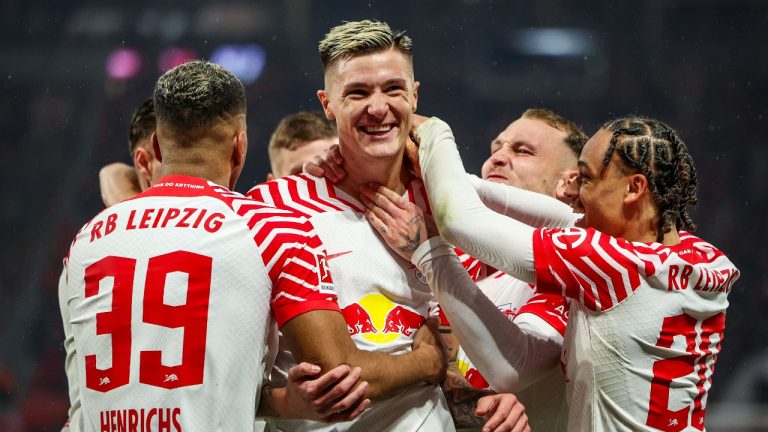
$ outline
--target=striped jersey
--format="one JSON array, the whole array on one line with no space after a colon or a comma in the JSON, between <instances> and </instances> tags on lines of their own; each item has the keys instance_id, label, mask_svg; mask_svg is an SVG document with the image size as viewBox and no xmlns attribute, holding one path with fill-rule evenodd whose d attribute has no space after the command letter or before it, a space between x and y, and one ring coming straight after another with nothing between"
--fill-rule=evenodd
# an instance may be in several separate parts
<instances>
[{"instance_id":1,"label":"striped jersey","mask_svg":"<svg viewBox=\"0 0 768 432\"><path fill-rule=\"evenodd\" d=\"M139 196L104 210L80 230L72 244L65 265L66 292L62 293L62 312L68 340L68 374L73 409L71 413L73 430L96 431L149 430L174 431L252 431L265 368L271 367L266 348L274 323L270 310L279 326L302 313L318 309L339 310L322 243L306 218L289 211L269 207L197 177L167 176Z\"/></svg>"},{"instance_id":2,"label":"striped jersey","mask_svg":"<svg viewBox=\"0 0 768 432\"><path fill-rule=\"evenodd\" d=\"M710 244L686 232L680 232L680 243L673 246L651 243L631 242L603 234L593 229L567 228L563 229L536 229L533 242L538 291L564 295L572 299L563 352L563 359L570 413L569 430L704 430L707 399L715 363L723 338L728 294L740 273L723 253Z\"/></svg>"},{"instance_id":3,"label":"striped jersey","mask_svg":"<svg viewBox=\"0 0 768 432\"><path fill-rule=\"evenodd\" d=\"M310 219L327 250L327 263L333 275L339 304L345 319L350 336L359 349L395 354L410 351L414 335L426 318L437 313L433 296L424 276L411 264L390 250L366 220L363 206L356 197L350 196L327 180L301 173L258 185L246 194L255 200L280 208L284 208L301 213ZM424 384L410 388L397 396L375 403L359 417L351 422L329 425L324 423L305 421L278 421L278 428L285 430L385 430L408 431L429 430L436 424L452 424L441 389L437 386ZM294 360L286 354L282 343L276 370L272 378L278 385ZM411 201L425 207L426 193L420 182L411 182L404 195Z\"/></svg>"}]
</instances>

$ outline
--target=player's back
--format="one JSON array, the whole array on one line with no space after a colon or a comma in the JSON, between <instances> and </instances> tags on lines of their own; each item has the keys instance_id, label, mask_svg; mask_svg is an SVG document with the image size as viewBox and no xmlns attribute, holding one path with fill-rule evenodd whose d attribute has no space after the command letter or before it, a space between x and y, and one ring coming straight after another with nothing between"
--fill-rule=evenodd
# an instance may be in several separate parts
<instances>
[{"instance_id":1,"label":"player's back","mask_svg":"<svg viewBox=\"0 0 768 432\"><path fill-rule=\"evenodd\" d=\"M254 237L260 225L253 213L273 211L263 206L253 206L241 196L195 177L169 176L138 197L105 210L84 227L73 242L67 262L68 307L75 343L78 382L82 407L79 418L73 418L73 428L94 431L240 431L252 429L264 368L263 361L268 330L271 287L261 254ZM251 218L247 219L235 210L248 204Z\"/></svg>"},{"instance_id":2,"label":"player's back","mask_svg":"<svg viewBox=\"0 0 768 432\"><path fill-rule=\"evenodd\" d=\"M537 276L546 279L545 285L554 286L552 276L559 278L566 291L577 288L580 301L571 303L563 355L570 411L569 430L703 430L707 399L715 363L724 335L727 295L740 273L723 253L704 241L684 232L680 233L681 242L674 246L634 243L614 239L591 230L572 229L553 235L555 247L548 250L542 247L537 250L545 255L552 271L548 273L539 266Z\"/></svg>"}]
</instances>

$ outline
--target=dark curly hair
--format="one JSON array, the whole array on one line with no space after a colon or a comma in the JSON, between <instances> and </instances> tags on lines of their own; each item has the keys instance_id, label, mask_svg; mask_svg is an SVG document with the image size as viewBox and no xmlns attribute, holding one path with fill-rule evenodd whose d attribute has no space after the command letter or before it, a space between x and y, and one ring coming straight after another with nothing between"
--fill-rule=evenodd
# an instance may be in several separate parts
<instances>
[{"instance_id":1,"label":"dark curly hair","mask_svg":"<svg viewBox=\"0 0 768 432\"><path fill-rule=\"evenodd\" d=\"M150 137L156 128L156 121L154 100L151 96L143 102L134 112L131 119L128 136L129 146L129 153L132 159L134 152L139 145L139 142Z\"/></svg>"},{"instance_id":2,"label":"dark curly hair","mask_svg":"<svg viewBox=\"0 0 768 432\"><path fill-rule=\"evenodd\" d=\"M622 169L636 170L645 176L652 192L659 214L657 241L661 242L665 233L671 231L673 225L680 230L694 231L696 227L688 211L688 207L696 205L697 175L693 160L688 152L687 148L674 129L660 121L648 118L631 116L610 121L604 124L601 128L612 133L610 144L603 158L603 166L608 165L615 152L625 165Z\"/></svg>"}]
</instances>

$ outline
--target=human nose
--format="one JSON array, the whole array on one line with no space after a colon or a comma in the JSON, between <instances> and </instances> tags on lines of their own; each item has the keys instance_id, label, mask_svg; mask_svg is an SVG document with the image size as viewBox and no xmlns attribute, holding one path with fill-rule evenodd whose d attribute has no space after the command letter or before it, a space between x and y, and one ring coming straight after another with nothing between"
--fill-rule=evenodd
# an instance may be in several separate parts
<instances>
[{"instance_id":1,"label":"human nose","mask_svg":"<svg viewBox=\"0 0 768 432\"><path fill-rule=\"evenodd\" d=\"M379 92L375 92L371 97L368 106L368 113L372 116L379 118L381 118L385 116L389 110L389 105L386 99L386 96Z\"/></svg>"},{"instance_id":2,"label":"human nose","mask_svg":"<svg viewBox=\"0 0 768 432\"><path fill-rule=\"evenodd\" d=\"M511 161L508 155L503 151L496 151L491 155L490 159L493 166L501 166L510 165Z\"/></svg>"},{"instance_id":3,"label":"human nose","mask_svg":"<svg viewBox=\"0 0 768 432\"><path fill-rule=\"evenodd\" d=\"M573 171L565 176L565 183L564 192L565 196L571 199L575 199L579 197L579 188L580 184L579 180L579 175L577 171Z\"/></svg>"}]
</instances>

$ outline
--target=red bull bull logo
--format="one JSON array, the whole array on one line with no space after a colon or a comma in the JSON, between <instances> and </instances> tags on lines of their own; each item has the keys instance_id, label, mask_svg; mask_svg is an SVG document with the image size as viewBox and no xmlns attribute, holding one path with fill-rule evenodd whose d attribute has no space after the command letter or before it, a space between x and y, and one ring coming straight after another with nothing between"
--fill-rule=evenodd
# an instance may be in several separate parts
<instances>
[{"instance_id":1,"label":"red bull bull logo","mask_svg":"<svg viewBox=\"0 0 768 432\"><path fill-rule=\"evenodd\" d=\"M341 310L347 324L350 335L360 334L366 340L376 343L385 343L392 342L402 335L411 339L415 333L425 320L423 316L404 306L396 304L380 293L365 295L356 303L352 303Z\"/></svg>"}]
</instances>

